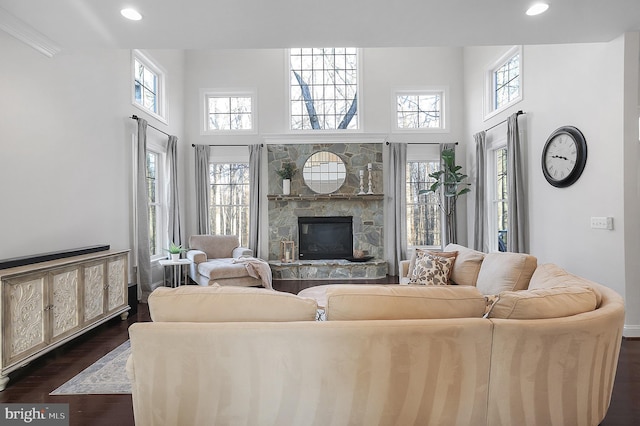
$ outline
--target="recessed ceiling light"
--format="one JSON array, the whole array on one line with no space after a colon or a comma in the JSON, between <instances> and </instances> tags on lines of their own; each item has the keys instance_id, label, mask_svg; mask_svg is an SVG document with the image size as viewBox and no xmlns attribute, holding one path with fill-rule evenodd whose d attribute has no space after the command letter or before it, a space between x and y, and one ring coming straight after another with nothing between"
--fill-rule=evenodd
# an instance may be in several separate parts
<instances>
[{"instance_id":1,"label":"recessed ceiling light","mask_svg":"<svg viewBox=\"0 0 640 426\"><path fill-rule=\"evenodd\" d=\"M137 21L142 19L142 15L137 11L135 9L129 8L125 8L120 11L121 15L127 19Z\"/></svg>"},{"instance_id":2,"label":"recessed ceiling light","mask_svg":"<svg viewBox=\"0 0 640 426\"><path fill-rule=\"evenodd\" d=\"M529 16L533 16L541 14L545 12L549 7L550 6L546 3L534 3L525 13Z\"/></svg>"}]
</instances>

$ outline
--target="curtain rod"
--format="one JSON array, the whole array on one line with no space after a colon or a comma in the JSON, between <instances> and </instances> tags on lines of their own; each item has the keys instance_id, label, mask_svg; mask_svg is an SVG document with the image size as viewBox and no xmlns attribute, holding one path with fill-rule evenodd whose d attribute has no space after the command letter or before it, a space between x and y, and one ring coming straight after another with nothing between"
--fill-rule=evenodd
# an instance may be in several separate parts
<instances>
[{"instance_id":1,"label":"curtain rod","mask_svg":"<svg viewBox=\"0 0 640 426\"><path fill-rule=\"evenodd\" d=\"M416 142L412 143L407 143L407 145L440 145L443 143L433 142ZM386 141L385 144L388 145L393 142ZM455 145L458 145L458 142L454 142Z\"/></svg>"},{"instance_id":2,"label":"curtain rod","mask_svg":"<svg viewBox=\"0 0 640 426\"><path fill-rule=\"evenodd\" d=\"M162 130L155 127L154 126L147 123L147 126L152 128L155 130L168 136L172 136L171 135L167 133ZM132 115L130 118L136 120L136 121L140 118L136 115Z\"/></svg>"},{"instance_id":3,"label":"curtain rod","mask_svg":"<svg viewBox=\"0 0 640 426\"><path fill-rule=\"evenodd\" d=\"M207 146L212 147L231 147L246 146L250 146L247 144L210 144ZM196 144L195 144L190 145L195 148ZM260 144L261 147L264 147L264 144Z\"/></svg>"},{"instance_id":4,"label":"curtain rod","mask_svg":"<svg viewBox=\"0 0 640 426\"><path fill-rule=\"evenodd\" d=\"M508 119L506 119L484 130L486 132L506 122L507 122ZM521 110L520 110L516 112L517 116L527 114Z\"/></svg>"}]
</instances>

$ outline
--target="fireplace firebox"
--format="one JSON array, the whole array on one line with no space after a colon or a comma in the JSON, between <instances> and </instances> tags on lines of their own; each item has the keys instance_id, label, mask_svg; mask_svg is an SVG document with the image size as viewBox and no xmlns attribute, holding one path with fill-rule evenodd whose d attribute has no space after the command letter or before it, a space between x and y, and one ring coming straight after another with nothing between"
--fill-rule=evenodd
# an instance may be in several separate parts
<instances>
[{"instance_id":1,"label":"fireplace firebox","mask_svg":"<svg viewBox=\"0 0 640 426\"><path fill-rule=\"evenodd\" d=\"M302 260L331 259L341 259L348 258L353 256L353 221L352 216L330 216L326 217L298 217L299 257Z\"/></svg>"}]
</instances>

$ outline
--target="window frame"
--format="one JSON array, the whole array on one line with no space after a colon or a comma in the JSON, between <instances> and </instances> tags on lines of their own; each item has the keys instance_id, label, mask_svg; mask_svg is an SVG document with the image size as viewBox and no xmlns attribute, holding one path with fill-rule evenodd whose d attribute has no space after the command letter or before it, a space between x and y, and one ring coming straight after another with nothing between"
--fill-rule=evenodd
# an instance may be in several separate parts
<instances>
[{"instance_id":1,"label":"window frame","mask_svg":"<svg viewBox=\"0 0 640 426\"><path fill-rule=\"evenodd\" d=\"M168 179L166 157L166 148L156 143L148 142L145 157L150 153L152 153L158 156L158 162L156 170L157 174L156 181L156 202L152 204L150 199L147 203L156 205L156 231L157 241L156 239L157 248L156 253L150 254L151 262L166 258L166 254L163 250L169 246L168 235L168 218L167 195L167 185Z\"/></svg>"},{"instance_id":2,"label":"window frame","mask_svg":"<svg viewBox=\"0 0 640 426\"><path fill-rule=\"evenodd\" d=\"M498 201L497 194L497 152L503 149L507 150L507 141L505 136L493 141L487 145L487 154L486 158L487 164L487 204L488 211L487 236L488 247L490 252L499 252L498 236L499 234L498 219L498 212L497 205L502 199ZM508 211L509 202L508 196L505 200L507 204L507 213ZM508 185L508 175L507 177L507 187ZM507 226L507 232L509 232L508 225Z\"/></svg>"},{"instance_id":3,"label":"window frame","mask_svg":"<svg viewBox=\"0 0 640 426\"><path fill-rule=\"evenodd\" d=\"M392 96L391 100L392 104L391 110L392 114L393 132L404 133L449 133L447 117L448 119L448 103L447 101L449 89L447 86L439 86L437 87L411 88L400 88L392 90ZM402 128L398 126L398 108L397 97L403 95L431 95L434 94L440 94L440 127L434 127Z\"/></svg>"},{"instance_id":4,"label":"window frame","mask_svg":"<svg viewBox=\"0 0 640 426\"><path fill-rule=\"evenodd\" d=\"M353 47L343 47L356 50L356 59L357 63L356 76L357 112L355 117L356 127L351 129L292 129L292 87L291 80L292 76L291 63L291 48L286 49L285 62L285 83L287 88L287 116L285 117L286 123L287 133L294 134L315 134L319 133L328 134L334 133L338 134L351 133L364 133L362 116L364 103L363 99L362 80L363 80L362 49ZM342 47L325 47L323 48L343 48Z\"/></svg>"},{"instance_id":5,"label":"window frame","mask_svg":"<svg viewBox=\"0 0 640 426\"><path fill-rule=\"evenodd\" d=\"M409 162L433 162L438 163L438 170L440 167L441 160L438 145L413 145L408 147L406 162L407 171ZM440 210L439 220L440 224L439 229L441 241L441 245L410 245L409 243L410 239L408 225L406 228L406 240L408 253L410 253L417 248L419 249L436 250L442 249L443 214ZM409 205L415 205L407 199L405 202L405 227L409 217ZM408 182L405 176L405 192L408 192ZM420 203L424 205L428 203Z\"/></svg>"},{"instance_id":6,"label":"window frame","mask_svg":"<svg viewBox=\"0 0 640 426\"><path fill-rule=\"evenodd\" d=\"M255 89L222 89L210 88L210 89L200 89L201 109L200 135L227 135L232 134L241 135L252 135L258 133L257 104L257 94ZM247 98L251 98L251 129L228 129L218 130L209 128L209 103L208 101L210 97Z\"/></svg>"},{"instance_id":7,"label":"window frame","mask_svg":"<svg viewBox=\"0 0 640 426\"><path fill-rule=\"evenodd\" d=\"M147 54L140 50L134 49L131 54L131 99L132 105L165 124L168 124L166 113L166 94L165 90L166 84L166 71L154 60ZM143 106L136 101L136 93L135 89L136 83L136 68L135 64L136 60L156 75L157 81L157 86L156 101L157 111L155 112Z\"/></svg>"},{"instance_id":8,"label":"window frame","mask_svg":"<svg viewBox=\"0 0 640 426\"><path fill-rule=\"evenodd\" d=\"M485 74L484 119L485 121L515 105L523 100L524 86L524 62L522 46L513 46L497 60L489 66ZM495 76L496 72L514 58L515 56L519 56L519 73L518 77L519 83L519 94L509 102L497 108Z\"/></svg>"}]
</instances>

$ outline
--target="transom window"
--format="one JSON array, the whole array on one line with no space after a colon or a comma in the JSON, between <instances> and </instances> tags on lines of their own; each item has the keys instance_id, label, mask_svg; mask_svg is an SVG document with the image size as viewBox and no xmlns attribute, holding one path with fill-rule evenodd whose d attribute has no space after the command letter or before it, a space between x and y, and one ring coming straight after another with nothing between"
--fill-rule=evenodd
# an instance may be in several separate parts
<instances>
[{"instance_id":1,"label":"transom window","mask_svg":"<svg viewBox=\"0 0 640 426\"><path fill-rule=\"evenodd\" d=\"M210 163L210 230L211 234L232 235L237 235L240 241L240 245L246 247L249 239L249 163Z\"/></svg>"},{"instance_id":2,"label":"transom window","mask_svg":"<svg viewBox=\"0 0 640 426\"><path fill-rule=\"evenodd\" d=\"M359 128L358 121L358 52L356 48L296 48L290 50L290 117L292 130L330 130L345 129L354 130Z\"/></svg>"},{"instance_id":3,"label":"transom window","mask_svg":"<svg viewBox=\"0 0 640 426\"><path fill-rule=\"evenodd\" d=\"M148 113L164 122L164 71L140 51L134 50L132 59L133 65L133 104Z\"/></svg>"},{"instance_id":4,"label":"transom window","mask_svg":"<svg viewBox=\"0 0 640 426\"><path fill-rule=\"evenodd\" d=\"M491 67L487 73L486 118L490 117L510 106L522 100L522 52L520 47L514 47L504 55Z\"/></svg>"},{"instance_id":5,"label":"transom window","mask_svg":"<svg viewBox=\"0 0 640 426\"><path fill-rule=\"evenodd\" d=\"M397 92L395 97L396 101L396 118L397 128L402 130L413 129L444 129L444 123L443 115L444 91L413 91L411 92Z\"/></svg>"},{"instance_id":6,"label":"transom window","mask_svg":"<svg viewBox=\"0 0 640 426\"><path fill-rule=\"evenodd\" d=\"M406 216L407 244L409 248L416 247L441 247L441 212L438 205L438 195L434 193L419 194L419 190L427 190L435 180L428 175L440 170L440 163L436 160L429 161L408 161L406 169Z\"/></svg>"},{"instance_id":7,"label":"transom window","mask_svg":"<svg viewBox=\"0 0 640 426\"><path fill-rule=\"evenodd\" d=\"M251 94L228 95L205 93L205 112L206 120L205 131L245 131L254 129L252 105L253 105L253 98Z\"/></svg>"}]
</instances>

